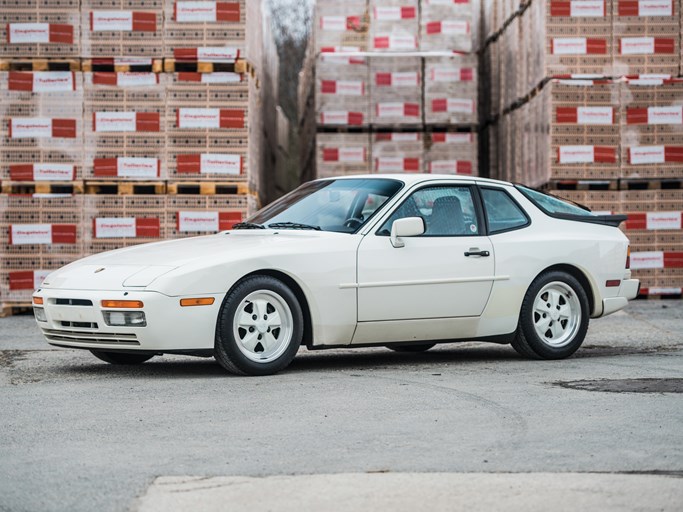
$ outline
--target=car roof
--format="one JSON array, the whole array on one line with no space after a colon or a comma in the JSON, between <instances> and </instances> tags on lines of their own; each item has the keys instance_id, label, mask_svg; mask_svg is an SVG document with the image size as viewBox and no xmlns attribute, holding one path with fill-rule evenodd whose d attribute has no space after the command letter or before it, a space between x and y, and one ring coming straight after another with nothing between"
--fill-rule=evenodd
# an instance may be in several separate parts
<instances>
[{"instance_id":1,"label":"car roof","mask_svg":"<svg viewBox=\"0 0 683 512\"><path fill-rule=\"evenodd\" d=\"M470 182L474 181L479 182L499 185L512 186L512 183L498 180L474 176L436 174L422 173L397 173L395 174L366 174L343 176L324 178L321 180L372 179L393 179L401 181L408 185L424 182L439 180L446 180L456 182Z\"/></svg>"}]
</instances>

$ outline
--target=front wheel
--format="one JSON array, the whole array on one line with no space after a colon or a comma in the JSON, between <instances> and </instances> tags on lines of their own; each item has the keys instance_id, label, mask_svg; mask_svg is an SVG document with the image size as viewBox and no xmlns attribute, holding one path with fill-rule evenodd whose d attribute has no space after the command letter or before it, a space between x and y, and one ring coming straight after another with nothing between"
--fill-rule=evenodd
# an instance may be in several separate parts
<instances>
[{"instance_id":1,"label":"front wheel","mask_svg":"<svg viewBox=\"0 0 683 512\"><path fill-rule=\"evenodd\" d=\"M132 353L112 352L97 350L91 350L90 352L97 358L107 363L119 365L135 365L143 363L155 356L153 355L143 353L139 354Z\"/></svg>"},{"instance_id":2,"label":"front wheel","mask_svg":"<svg viewBox=\"0 0 683 512\"><path fill-rule=\"evenodd\" d=\"M581 345L585 338L589 321L589 302L585 291L579 281L570 274L560 271L550 271L542 274L533 281L526 294L522 304L517 332L512 345L517 352L526 357L537 359L561 359L572 355Z\"/></svg>"},{"instance_id":3,"label":"front wheel","mask_svg":"<svg viewBox=\"0 0 683 512\"><path fill-rule=\"evenodd\" d=\"M245 279L236 285L223 302L218 319L214 352L217 361L229 372L240 375L268 375L276 373L289 365L297 352L303 338L303 315L301 307L296 297L289 287L274 277L257 275Z\"/></svg>"}]
</instances>

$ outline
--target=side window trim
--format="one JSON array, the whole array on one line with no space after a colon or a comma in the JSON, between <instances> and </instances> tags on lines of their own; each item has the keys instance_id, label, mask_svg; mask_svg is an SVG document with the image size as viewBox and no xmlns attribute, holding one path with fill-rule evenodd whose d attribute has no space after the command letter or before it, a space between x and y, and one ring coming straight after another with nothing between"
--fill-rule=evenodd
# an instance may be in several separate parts
<instances>
[{"instance_id":1,"label":"side window trim","mask_svg":"<svg viewBox=\"0 0 683 512\"><path fill-rule=\"evenodd\" d=\"M501 187L490 186L486 185L477 185L478 192L481 202L481 208L484 214L486 230L487 235L490 236L501 234L517 230L524 229L530 226L532 222L530 217L523 207L519 203L508 191ZM504 193L519 210L526 219L526 223L521 225L499 230L491 233L488 220L488 215L482 193L483 190L492 190Z\"/></svg>"},{"instance_id":2,"label":"side window trim","mask_svg":"<svg viewBox=\"0 0 683 512\"><path fill-rule=\"evenodd\" d=\"M388 237L389 233L380 233L383 227L397 210L402 207L405 202L416 193L428 188L460 188L469 189L473 204L479 228L476 234L469 233L457 235L421 235L417 238L441 238L450 237L454 238L467 237L475 237L486 236L488 232L486 221L486 216L484 212L482 199L476 183L457 184L443 183L425 183L408 192L403 199L394 204L384 218L380 219L373 233L376 236Z\"/></svg>"}]
</instances>

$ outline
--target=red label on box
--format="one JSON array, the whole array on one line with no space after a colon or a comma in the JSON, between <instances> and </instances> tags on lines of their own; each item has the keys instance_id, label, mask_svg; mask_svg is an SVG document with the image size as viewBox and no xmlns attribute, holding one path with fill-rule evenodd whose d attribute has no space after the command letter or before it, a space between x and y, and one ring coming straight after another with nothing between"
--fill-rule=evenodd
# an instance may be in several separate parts
<instances>
[{"instance_id":1,"label":"red label on box","mask_svg":"<svg viewBox=\"0 0 683 512\"><path fill-rule=\"evenodd\" d=\"M41 244L44 245L57 244L76 244L77 225L73 224L17 224L9 226L9 245Z\"/></svg>"},{"instance_id":2,"label":"red label on box","mask_svg":"<svg viewBox=\"0 0 683 512\"><path fill-rule=\"evenodd\" d=\"M359 163L363 163L367 161L367 152L366 148L360 147L344 147L340 148L323 148L323 161L328 162Z\"/></svg>"},{"instance_id":3,"label":"red label on box","mask_svg":"<svg viewBox=\"0 0 683 512\"><path fill-rule=\"evenodd\" d=\"M176 158L177 164L177 172L180 174L211 174L234 175L239 175L243 173L243 160L240 155L209 153L204 154L178 154Z\"/></svg>"},{"instance_id":4,"label":"red label on box","mask_svg":"<svg viewBox=\"0 0 683 512\"><path fill-rule=\"evenodd\" d=\"M240 22L240 3L226 2L200 1L176 1L174 5L173 19L178 22L196 23L221 21L226 22Z\"/></svg>"},{"instance_id":5,"label":"red label on box","mask_svg":"<svg viewBox=\"0 0 683 512\"><path fill-rule=\"evenodd\" d=\"M619 48L618 50L620 55L641 55L664 54L674 54L676 51L675 39L671 38L637 37L625 37L619 39Z\"/></svg>"},{"instance_id":6,"label":"red label on box","mask_svg":"<svg viewBox=\"0 0 683 512\"><path fill-rule=\"evenodd\" d=\"M160 114L155 112L93 112L93 131L98 132L160 132Z\"/></svg>"},{"instance_id":7,"label":"red label on box","mask_svg":"<svg viewBox=\"0 0 683 512\"><path fill-rule=\"evenodd\" d=\"M558 55L603 55L607 54L607 40L595 38L553 38L551 41L551 54Z\"/></svg>"},{"instance_id":8,"label":"red label on box","mask_svg":"<svg viewBox=\"0 0 683 512\"><path fill-rule=\"evenodd\" d=\"M627 107L626 114L626 120L627 124L636 124L659 125L672 124L674 125L683 124L683 106L678 105L676 106L657 107L637 108Z\"/></svg>"},{"instance_id":9,"label":"red label on box","mask_svg":"<svg viewBox=\"0 0 683 512\"><path fill-rule=\"evenodd\" d=\"M200 48L174 48L174 58L179 62L203 62L226 63L234 63L240 56L240 49L229 47L204 47Z\"/></svg>"},{"instance_id":10,"label":"red label on box","mask_svg":"<svg viewBox=\"0 0 683 512\"><path fill-rule=\"evenodd\" d=\"M76 172L76 166L68 164L37 163L39 164L17 164L9 166L10 179L14 181L71 181L75 180Z\"/></svg>"},{"instance_id":11,"label":"red label on box","mask_svg":"<svg viewBox=\"0 0 683 512\"><path fill-rule=\"evenodd\" d=\"M76 138L76 119L70 119L22 118L13 118L9 120L8 132L9 138Z\"/></svg>"},{"instance_id":12,"label":"red label on box","mask_svg":"<svg viewBox=\"0 0 683 512\"><path fill-rule=\"evenodd\" d=\"M120 157L116 158L95 158L94 161L93 173L95 177L121 177L150 178L152 179L160 177L160 160L155 158L127 157Z\"/></svg>"},{"instance_id":13,"label":"red label on box","mask_svg":"<svg viewBox=\"0 0 683 512\"><path fill-rule=\"evenodd\" d=\"M618 16L674 16L673 4L673 0L619 0L618 5Z\"/></svg>"},{"instance_id":14,"label":"red label on box","mask_svg":"<svg viewBox=\"0 0 683 512\"><path fill-rule=\"evenodd\" d=\"M553 17L606 17L605 0L551 0L550 5L550 15Z\"/></svg>"},{"instance_id":15,"label":"red label on box","mask_svg":"<svg viewBox=\"0 0 683 512\"><path fill-rule=\"evenodd\" d=\"M8 75L8 90L17 91L45 92L68 91L72 91L76 90L75 72L63 72L56 71L46 72L22 72L10 71Z\"/></svg>"},{"instance_id":16,"label":"red label on box","mask_svg":"<svg viewBox=\"0 0 683 512\"><path fill-rule=\"evenodd\" d=\"M93 218L93 236L98 239L115 238L138 238L142 237L153 238L160 238L160 222L159 218L134 218L130 217L122 218L106 217L108 218Z\"/></svg>"},{"instance_id":17,"label":"red label on box","mask_svg":"<svg viewBox=\"0 0 683 512\"><path fill-rule=\"evenodd\" d=\"M27 271L15 271L9 272L9 288L11 291L26 290L35 290L41 287L44 280L51 271L49 270L29 270Z\"/></svg>"},{"instance_id":18,"label":"red label on box","mask_svg":"<svg viewBox=\"0 0 683 512\"><path fill-rule=\"evenodd\" d=\"M472 163L468 161L448 160L437 160L435 161L429 162L428 169L430 173L439 174L457 174L472 175Z\"/></svg>"},{"instance_id":19,"label":"red label on box","mask_svg":"<svg viewBox=\"0 0 683 512\"><path fill-rule=\"evenodd\" d=\"M400 172L404 171L409 172L420 172L420 162L419 158L384 157L375 158L375 170L378 172Z\"/></svg>"},{"instance_id":20,"label":"red label on box","mask_svg":"<svg viewBox=\"0 0 683 512\"><path fill-rule=\"evenodd\" d=\"M90 32L102 31L151 32L156 32L156 14L152 12L146 12L122 11L90 11Z\"/></svg>"},{"instance_id":21,"label":"red label on box","mask_svg":"<svg viewBox=\"0 0 683 512\"><path fill-rule=\"evenodd\" d=\"M474 138L472 133L456 133L440 132L436 132L432 134L432 139L433 143L473 143Z\"/></svg>"},{"instance_id":22,"label":"red label on box","mask_svg":"<svg viewBox=\"0 0 683 512\"><path fill-rule=\"evenodd\" d=\"M567 123L585 125L610 125L614 124L614 109L611 107L556 107L556 123Z\"/></svg>"},{"instance_id":23,"label":"red label on box","mask_svg":"<svg viewBox=\"0 0 683 512\"><path fill-rule=\"evenodd\" d=\"M153 86L159 84L159 74L148 72L94 72L92 76L93 84L97 85L118 86Z\"/></svg>"},{"instance_id":24,"label":"red label on box","mask_svg":"<svg viewBox=\"0 0 683 512\"><path fill-rule=\"evenodd\" d=\"M215 232L232 229L233 225L242 221L242 212L194 211L180 211L176 213L176 229L180 232Z\"/></svg>"}]
</instances>

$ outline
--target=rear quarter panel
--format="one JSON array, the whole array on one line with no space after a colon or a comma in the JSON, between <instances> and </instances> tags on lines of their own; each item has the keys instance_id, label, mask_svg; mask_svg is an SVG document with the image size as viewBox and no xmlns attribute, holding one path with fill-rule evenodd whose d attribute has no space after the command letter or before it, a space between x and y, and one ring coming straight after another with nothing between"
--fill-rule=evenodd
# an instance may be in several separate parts
<instances>
[{"instance_id":1,"label":"rear quarter panel","mask_svg":"<svg viewBox=\"0 0 683 512\"><path fill-rule=\"evenodd\" d=\"M581 271L589 282L594 306L590 316L595 317L602 313L602 298L617 296L619 287L605 288L605 281L615 279L622 280L626 272L625 267L628 240L618 228L595 224L557 219L547 216L515 189L509 188L510 192L531 217L531 225L526 228L490 236L494 251L496 276L503 276L508 279L496 281L480 324L480 336L512 333L516 328L522 301L532 281L545 270L557 265L570 265Z\"/></svg>"}]
</instances>

